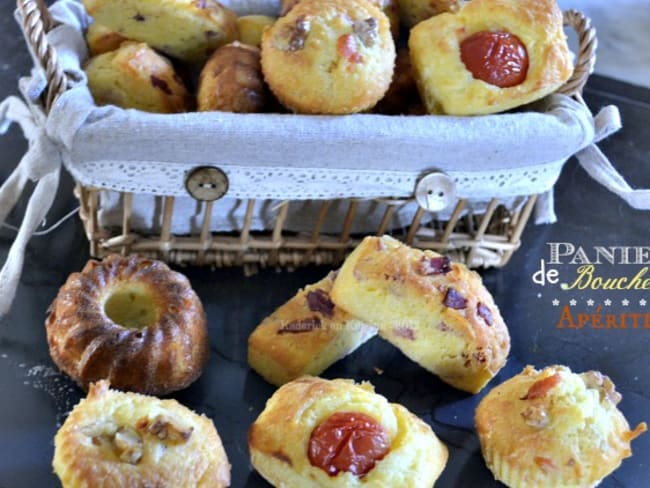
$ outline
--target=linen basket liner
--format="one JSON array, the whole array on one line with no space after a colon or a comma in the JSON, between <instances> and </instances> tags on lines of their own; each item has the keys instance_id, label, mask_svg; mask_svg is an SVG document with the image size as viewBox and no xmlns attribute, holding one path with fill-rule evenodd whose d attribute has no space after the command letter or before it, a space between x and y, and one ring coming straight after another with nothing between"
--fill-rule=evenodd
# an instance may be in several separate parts
<instances>
[{"instance_id":1,"label":"linen basket liner","mask_svg":"<svg viewBox=\"0 0 650 488\"><path fill-rule=\"evenodd\" d=\"M227 197L217 202L215 211L230 218L214 220L213 230L236 230L237 212L243 215L239 199L270 199L257 207L251 228L266 229L273 220L273 201L350 198L411 198L418 178L430 170L442 170L454 180L458 197L468 199L468 205L477 213L494 197L502 198L511 209L521 205L523 195L546 194L539 199L536 217L538 224L555 221L551 191L566 160L574 154L589 174L637 208L650 208L650 191L632 190L593 143L621 128L617 107L606 107L594 118L585 105L565 95L552 95L520 112L476 117L351 115L347 116L311 116L288 114L195 113L164 115L94 105L81 65L88 55L83 33L90 20L79 0L60 0L50 10L58 25L47 34L70 83L46 116L38 100L47 87L46 75L37 60L31 76L20 80L20 89L27 104L12 96L0 105L0 130L5 130L12 121L20 123L30 148L0 191L0 221L4 221L28 180L38 181L20 229L0 275L0 315L7 311L22 267L26 242L45 216L55 195L62 163L81 185L123 192L134 192L133 227L155 228L156 196L177 196L182 219L174 218L173 233L187 233L196 230L197 202L185 195L184 176L196 166L218 166L230 179ZM121 224L121 203L117 193L102 192L100 225ZM277 12L280 4L273 0L233 0L225 3L239 14ZM301 209L289 217L286 227L299 229L314 214L307 201ZM371 202L364 202L367 219L352 232L365 232L376 227ZM417 207L413 202L396 211L396 225L411 218ZM428 217L445 219L445 211Z\"/></svg>"}]
</instances>

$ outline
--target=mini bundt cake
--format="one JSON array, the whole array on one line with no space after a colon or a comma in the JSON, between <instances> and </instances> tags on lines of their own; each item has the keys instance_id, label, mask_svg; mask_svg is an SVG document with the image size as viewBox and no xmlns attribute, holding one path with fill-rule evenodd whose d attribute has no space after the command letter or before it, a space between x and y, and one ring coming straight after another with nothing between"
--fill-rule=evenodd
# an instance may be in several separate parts
<instances>
[{"instance_id":1,"label":"mini bundt cake","mask_svg":"<svg viewBox=\"0 0 650 488\"><path fill-rule=\"evenodd\" d=\"M110 389L107 380L90 385L88 396L76 405L55 436L53 467L64 488L128 488L163 487L224 488L230 485L230 465L218 433L212 421L204 415L199 415L174 400L163 400L135 393L125 393Z\"/></svg>"},{"instance_id":2,"label":"mini bundt cake","mask_svg":"<svg viewBox=\"0 0 650 488\"><path fill-rule=\"evenodd\" d=\"M460 263L455 263L433 251L414 249L388 236L378 237L369 236L364 239L346 260L340 270L331 292L332 301L358 319L378 327L380 336L399 348L404 354L454 387L476 394L490 381L505 364L510 347L509 332L491 295L482 283L480 276Z\"/></svg>"},{"instance_id":3,"label":"mini bundt cake","mask_svg":"<svg viewBox=\"0 0 650 488\"><path fill-rule=\"evenodd\" d=\"M595 370L580 374L573 373L568 367L555 365L539 371L528 365L522 372L493 389L481 402L476 411L476 425L483 455L488 466L496 478L511 488L550 487L594 487L621 464L622 459L631 456L630 442L646 431L646 423L640 423L633 431L617 406L622 397L608 377Z\"/></svg>"},{"instance_id":4,"label":"mini bundt cake","mask_svg":"<svg viewBox=\"0 0 650 488\"><path fill-rule=\"evenodd\" d=\"M209 348L205 315L201 302L185 276L172 270L162 262L135 256L124 257L112 255L99 262L91 259L80 273L73 273L62 287L50 308L46 324L47 337L52 358L58 367L70 376L85 390L91 382L107 379L118 389L158 395L164 395L187 386L199 377L208 358Z\"/></svg>"}]
</instances>

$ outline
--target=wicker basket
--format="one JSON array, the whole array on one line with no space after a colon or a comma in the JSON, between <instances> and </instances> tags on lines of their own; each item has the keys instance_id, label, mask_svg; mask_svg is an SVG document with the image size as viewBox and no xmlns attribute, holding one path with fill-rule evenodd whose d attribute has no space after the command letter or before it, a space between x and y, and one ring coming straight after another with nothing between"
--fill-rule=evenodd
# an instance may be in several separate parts
<instances>
[{"instance_id":1,"label":"wicker basket","mask_svg":"<svg viewBox=\"0 0 650 488\"><path fill-rule=\"evenodd\" d=\"M288 268L311 264L337 265L363 236L352 233L354 219L361 199L348 199L343 202L347 209L340 232L335 235L320 232L333 201L318 201L319 209L309 232L292 232L283 227L293 201L285 201L280 204L273 228L265 232L252 232L251 223L255 201L251 199L241 202L247 208L239 232L211 232L211 221L214 202L203 202L203 217L201 231L195 235L173 235L171 231L175 197L162 197L162 225L158 235L140 235L131 228L133 193L122 193L123 213L121 230L103 228L99 225L98 212L100 189L85 187L77 184L76 195L80 201L80 214L90 245L91 256L102 257L111 253L136 253L178 264L196 264L218 266L242 266L246 272L252 272L260 266L277 266ZM457 199L451 204L452 211L446 221L426 218L427 210L419 207L408 226L390 232L414 247L436 250L472 267L500 267L505 265L520 244L520 237L533 209L538 195L525 195L523 204L514 212L509 211L496 195L480 212L475 211L468 200ZM55 25L43 0L17 0L24 31L34 53L44 69L49 84L42 103L47 112L58 96L68 88L68 81L57 60L57 54L44 35ZM576 11L566 11L564 22L578 33L579 45L576 68L572 77L559 91L582 102L581 91L593 69L595 61L596 37L589 20ZM384 215L375 233L386 234L392 216L405 200L374 199Z\"/></svg>"}]
</instances>

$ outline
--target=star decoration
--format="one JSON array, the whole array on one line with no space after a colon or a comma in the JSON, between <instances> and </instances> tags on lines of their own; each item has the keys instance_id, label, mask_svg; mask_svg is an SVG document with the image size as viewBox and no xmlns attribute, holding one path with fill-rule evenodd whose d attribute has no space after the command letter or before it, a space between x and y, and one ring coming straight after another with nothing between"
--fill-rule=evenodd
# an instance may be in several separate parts
<instances>
[{"instance_id":1,"label":"star decoration","mask_svg":"<svg viewBox=\"0 0 650 488\"><path fill-rule=\"evenodd\" d=\"M592 306L594 305L594 300L592 299L588 299L587 301L587 305L591 307Z\"/></svg>"},{"instance_id":2,"label":"star decoration","mask_svg":"<svg viewBox=\"0 0 650 488\"><path fill-rule=\"evenodd\" d=\"M557 307L558 305L559 307L560 301L557 299L556 299L552 300L552 302L553 306Z\"/></svg>"},{"instance_id":3,"label":"star decoration","mask_svg":"<svg viewBox=\"0 0 650 488\"><path fill-rule=\"evenodd\" d=\"M610 299L606 299L604 302L604 305L607 306L611 306L612 303Z\"/></svg>"},{"instance_id":4,"label":"star decoration","mask_svg":"<svg viewBox=\"0 0 650 488\"><path fill-rule=\"evenodd\" d=\"M647 305L647 301L645 299L641 299L639 302L639 305L643 307L645 307Z\"/></svg>"},{"instance_id":5,"label":"star decoration","mask_svg":"<svg viewBox=\"0 0 650 488\"><path fill-rule=\"evenodd\" d=\"M573 307L577 305L577 301L575 299L571 299L569 302L570 306L572 306Z\"/></svg>"},{"instance_id":6,"label":"star decoration","mask_svg":"<svg viewBox=\"0 0 650 488\"><path fill-rule=\"evenodd\" d=\"M623 299L621 303L622 303L622 305L627 307L629 304L630 303L628 299Z\"/></svg>"}]
</instances>

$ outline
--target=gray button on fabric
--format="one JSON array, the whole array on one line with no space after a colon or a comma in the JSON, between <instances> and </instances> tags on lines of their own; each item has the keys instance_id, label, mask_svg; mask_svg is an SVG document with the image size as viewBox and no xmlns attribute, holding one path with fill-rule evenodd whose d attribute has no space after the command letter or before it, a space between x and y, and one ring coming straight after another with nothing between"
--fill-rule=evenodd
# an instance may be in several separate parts
<instances>
[{"instance_id":1,"label":"gray button on fabric","mask_svg":"<svg viewBox=\"0 0 650 488\"><path fill-rule=\"evenodd\" d=\"M456 194L455 183L449 176L442 172L437 171L427 174L420 178L416 184L415 193L416 200L420 207L426 210L434 212L441 211L456 201Z\"/></svg>"},{"instance_id":2,"label":"gray button on fabric","mask_svg":"<svg viewBox=\"0 0 650 488\"><path fill-rule=\"evenodd\" d=\"M198 167L190 171L186 178L185 185L186 189L191 196L197 200L202 201L214 201L224 196L228 190L229 183L227 175L223 171L218 168L205 166L207 167Z\"/></svg>"}]
</instances>

